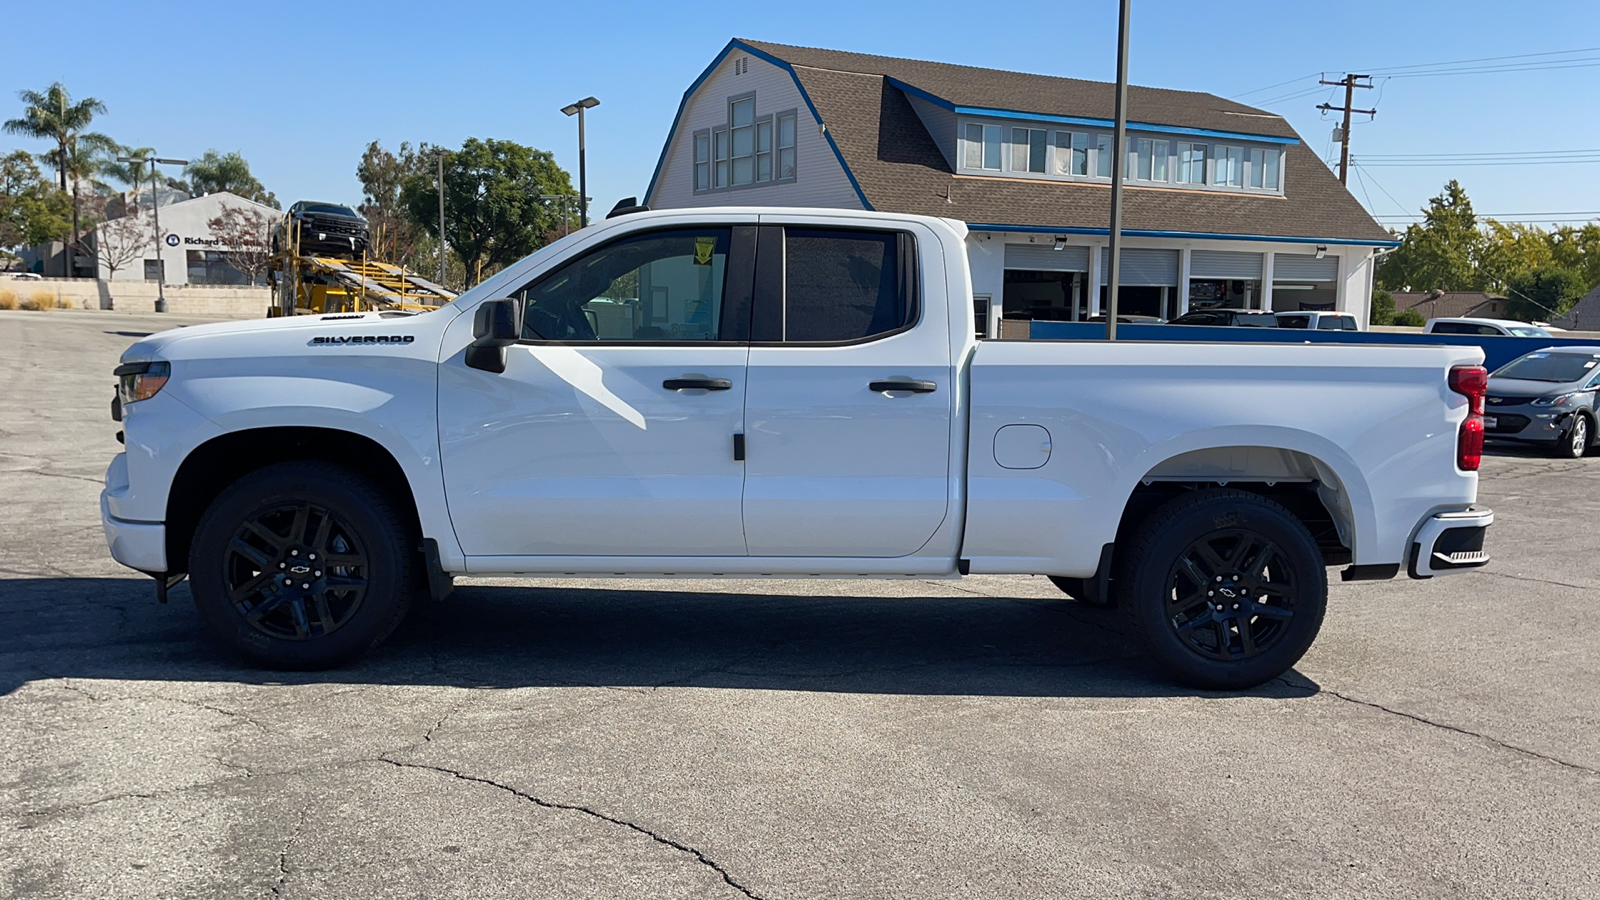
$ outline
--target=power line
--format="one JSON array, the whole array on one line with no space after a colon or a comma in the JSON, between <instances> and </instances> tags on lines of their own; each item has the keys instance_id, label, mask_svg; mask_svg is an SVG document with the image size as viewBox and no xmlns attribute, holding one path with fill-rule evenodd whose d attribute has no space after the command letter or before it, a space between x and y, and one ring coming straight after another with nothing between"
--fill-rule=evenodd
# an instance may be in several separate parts
<instances>
[{"instance_id":1,"label":"power line","mask_svg":"<svg viewBox=\"0 0 1600 900\"><path fill-rule=\"evenodd\" d=\"M1379 188L1381 192L1385 194L1399 208L1403 210L1408 208L1394 197L1391 193L1386 190L1375 176L1368 176L1372 178L1372 183ZM1358 168L1364 168L1358 163L1352 163Z\"/></svg>"},{"instance_id":2,"label":"power line","mask_svg":"<svg viewBox=\"0 0 1600 900\"><path fill-rule=\"evenodd\" d=\"M1339 176L1341 184L1347 184L1348 180L1351 118L1353 111L1375 116L1377 109L1363 110L1353 110L1353 90L1358 87L1369 90L1373 87L1370 76L1347 73L1341 80L1331 82L1324 79L1319 84L1341 86L1345 87L1345 99L1343 107L1335 107L1326 102L1315 108L1326 112L1340 109L1343 113L1343 124L1339 131L1339 141L1341 145ZM1360 79L1365 79L1367 83L1361 83Z\"/></svg>"},{"instance_id":3,"label":"power line","mask_svg":"<svg viewBox=\"0 0 1600 900\"><path fill-rule=\"evenodd\" d=\"M1369 71L1375 74L1383 74L1400 71L1491 62L1514 59L1529 59L1537 57L1566 56L1581 53L1600 52L1600 47L1566 50L1468 59L1409 65L1386 67L1367 67Z\"/></svg>"},{"instance_id":4,"label":"power line","mask_svg":"<svg viewBox=\"0 0 1600 900\"><path fill-rule=\"evenodd\" d=\"M1530 157L1600 153L1600 148L1588 149L1526 151L1495 151L1432 153L1403 153L1363 154L1361 159L1390 158L1404 159L1409 158L1426 158L1430 159L1450 157Z\"/></svg>"},{"instance_id":5,"label":"power line","mask_svg":"<svg viewBox=\"0 0 1600 900\"><path fill-rule=\"evenodd\" d=\"M1564 159L1498 160L1444 160L1428 162L1421 161L1389 162L1380 161L1376 162L1368 161L1363 164L1369 168L1376 167L1492 167L1546 165L1576 165L1600 163L1600 155L1595 157Z\"/></svg>"},{"instance_id":6,"label":"power line","mask_svg":"<svg viewBox=\"0 0 1600 900\"><path fill-rule=\"evenodd\" d=\"M1318 72L1316 73L1311 73L1286 80L1275 84L1234 95L1227 99L1233 99L1267 91L1290 84L1303 81L1313 77L1321 77L1324 73Z\"/></svg>"},{"instance_id":7,"label":"power line","mask_svg":"<svg viewBox=\"0 0 1600 900\"><path fill-rule=\"evenodd\" d=\"M1382 77L1389 78L1403 78L1474 74L1508 74L1512 73L1600 67L1600 57L1569 61L1572 64L1523 66L1513 67L1487 67L1435 70L1420 72L1391 74Z\"/></svg>"}]
</instances>

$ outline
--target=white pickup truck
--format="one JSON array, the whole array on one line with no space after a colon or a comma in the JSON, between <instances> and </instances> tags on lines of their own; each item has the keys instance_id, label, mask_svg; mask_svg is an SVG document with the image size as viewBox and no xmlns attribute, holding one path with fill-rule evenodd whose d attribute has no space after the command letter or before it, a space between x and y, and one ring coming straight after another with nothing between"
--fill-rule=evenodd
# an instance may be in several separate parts
<instances>
[{"instance_id":1,"label":"white pickup truck","mask_svg":"<svg viewBox=\"0 0 1600 900\"><path fill-rule=\"evenodd\" d=\"M123 354L115 416L124 422L126 448L108 468L101 512L113 557L156 578L159 596L186 574L203 620L227 645L268 666L310 668L343 664L380 643L416 599L447 594L453 575L938 578L984 573L1045 574L1079 602L1120 605L1150 656L1181 682L1215 689L1253 686L1289 670L1314 640L1325 611L1329 565L1347 580L1429 576L1481 567L1489 511L1475 507L1486 376L1476 347L975 341L964 225L943 219L861 212L734 208L631 213L584 229L518 262L434 313L307 316L174 329L138 341Z\"/></svg>"}]
</instances>

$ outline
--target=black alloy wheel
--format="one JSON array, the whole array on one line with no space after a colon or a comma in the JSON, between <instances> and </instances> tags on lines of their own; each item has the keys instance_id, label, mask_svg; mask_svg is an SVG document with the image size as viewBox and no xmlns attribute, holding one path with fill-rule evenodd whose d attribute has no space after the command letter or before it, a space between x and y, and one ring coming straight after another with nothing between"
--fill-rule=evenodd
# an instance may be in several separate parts
<instances>
[{"instance_id":1,"label":"black alloy wheel","mask_svg":"<svg viewBox=\"0 0 1600 900\"><path fill-rule=\"evenodd\" d=\"M348 524L340 521L327 507L307 502L290 502L263 509L241 523L229 543L224 564L229 601L251 627L274 638L302 641L329 635L351 620L359 610L367 591L368 560Z\"/></svg>"},{"instance_id":2,"label":"black alloy wheel","mask_svg":"<svg viewBox=\"0 0 1600 900\"><path fill-rule=\"evenodd\" d=\"M1259 495L1232 489L1202 489L1181 495L1155 510L1135 529L1131 540L1118 549L1118 596L1132 633L1152 660L1183 684L1208 689L1239 689L1253 687L1284 674L1303 656L1320 629L1327 599L1326 571L1320 550L1304 524L1284 506Z\"/></svg>"},{"instance_id":3,"label":"black alloy wheel","mask_svg":"<svg viewBox=\"0 0 1600 900\"><path fill-rule=\"evenodd\" d=\"M194 603L210 630L232 649L272 668L321 669L348 663L376 646L398 626L423 582L414 516L401 514L397 500L357 471L329 463L304 461L275 464L245 475L224 489L201 518L190 548L189 570Z\"/></svg>"},{"instance_id":4,"label":"black alloy wheel","mask_svg":"<svg viewBox=\"0 0 1600 900\"><path fill-rule=\"evenodd\" d=\"M1214 532L1192 542L1180 555L1169 571L1166 612L1178 637L1192 650L1205 658L1227 661L1247 659L1269 651L1287 634L1294 615L1297 590L1293 572L1281 549L1272 541L1250 530L1232 529Z\"/></svg>"}]
</instances>

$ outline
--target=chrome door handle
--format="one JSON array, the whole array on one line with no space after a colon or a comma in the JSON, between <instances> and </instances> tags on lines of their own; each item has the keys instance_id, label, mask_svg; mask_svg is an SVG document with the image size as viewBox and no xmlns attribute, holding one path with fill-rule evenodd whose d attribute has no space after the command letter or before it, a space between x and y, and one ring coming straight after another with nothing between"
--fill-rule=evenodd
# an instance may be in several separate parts
<instances>
[{"instance_id":1,"label":"chrome door handle","mask_svg":"<svg viewBox=\"0 0 1600 900\"><path fill-rule=\"evenodd\" d=\"M935 392L937 385L932 381L894 380L874 381L869 384L869 390L876 392L900 392L923 393Z\"/></svg>"}]
</instances>

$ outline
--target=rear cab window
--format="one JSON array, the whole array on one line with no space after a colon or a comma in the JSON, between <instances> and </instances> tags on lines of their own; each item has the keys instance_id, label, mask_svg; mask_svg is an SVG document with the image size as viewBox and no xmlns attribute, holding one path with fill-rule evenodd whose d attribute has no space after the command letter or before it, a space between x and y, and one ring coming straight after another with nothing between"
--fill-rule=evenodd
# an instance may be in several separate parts
<instances>
[{"instance_id":1,"label":"rear cab window","mask_svg":"<svg viewBox=\"0 0 1600 900\"><path fill-rule=\"evenodd\" d=\"M751 331L752 342L796 344L844 344L879 339L903 331L916 322L918 305L915 238L904 232L860 229L763 226L758 240L757 299Z\"/></svg>"}]
</instances>

